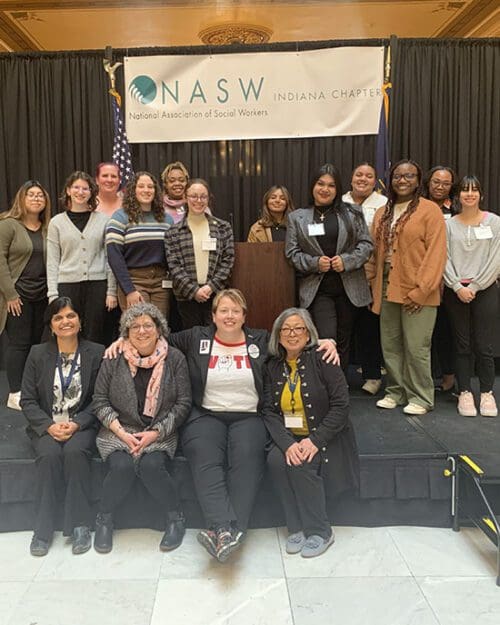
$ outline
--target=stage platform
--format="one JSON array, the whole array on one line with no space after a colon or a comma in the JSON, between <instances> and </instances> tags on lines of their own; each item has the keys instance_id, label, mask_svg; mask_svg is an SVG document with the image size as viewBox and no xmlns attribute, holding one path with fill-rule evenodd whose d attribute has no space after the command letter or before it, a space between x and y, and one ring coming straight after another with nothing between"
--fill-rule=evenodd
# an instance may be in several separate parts
<instances>
[{"instance_id":1,"label":"stage platform","mask_svg":"<svg viewBox=\"0 0 500 625\"><path fill-rule=\"evenodd\" d=\"M375 399L362 393L359 380L355 373L350 381L351 395L351 416L357 435L361 467L360 492L328 502L333 524L356 526L409 525L452 527L451 505L452 497L451 480L443 474L451 465L448 457L468 456L482 467L484 480L491 476L493 481L500 479L500 418L463 418L456 413L456 399L449 394L438 395L435 411L421 417L405 416L401 408L388 411L375 408ZM24 432L25 424L22 413L5 408L7 391L4 371L0 371L0 531L26 530L32 528L34 488L36 469L30 444ZM137 484L116 517L116 527L149 527L161 529L162 521L159 511ZM283 525L283 516L278 499L266 475L257 501L251 525L256 528ZM188 526L201 527L203 522L200 509L195 496L189 468L181 455L174 463ZM97 457L92 460L92 485L93 499L98 502L104 469L103 463ZM497 377L496 390L500 391L500 381Z\"/></svg>"}]
</instances>

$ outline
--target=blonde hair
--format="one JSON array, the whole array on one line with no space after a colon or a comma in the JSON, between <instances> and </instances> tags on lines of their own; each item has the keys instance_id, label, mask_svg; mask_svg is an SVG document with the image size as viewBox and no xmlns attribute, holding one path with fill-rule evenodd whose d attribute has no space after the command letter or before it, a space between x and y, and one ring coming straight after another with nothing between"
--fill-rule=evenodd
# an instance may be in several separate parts
<instances>
[{"instance_id":1,"label":"blonde hair","mask_svg":"<svg viewBox=\"0 0 500 625\"><path fill-rule=\"evenodd\" d=\"M227 297L242 308L244 313L247 314L247 303L245 298L243 294L239 289L233 288L228 288L220 291L216 294L212 302L212 313L215 313L222 298Z\"/></svg>"},{"instance_id":2,"label":"blonde hair","mask_svg":"<svg viewBox=\"0 0 500 625\"><path fill-rule=\"evenodd\" d=\"M166 188L168 174L173 170L180 170L184 174L186 178L186 182L190 181L189 180L189 173L187 169L183 163L179 161L175 161L166 165L164 169L161 174L161 179L163 183L165 190Z\"/></svg>"}]
</instances>

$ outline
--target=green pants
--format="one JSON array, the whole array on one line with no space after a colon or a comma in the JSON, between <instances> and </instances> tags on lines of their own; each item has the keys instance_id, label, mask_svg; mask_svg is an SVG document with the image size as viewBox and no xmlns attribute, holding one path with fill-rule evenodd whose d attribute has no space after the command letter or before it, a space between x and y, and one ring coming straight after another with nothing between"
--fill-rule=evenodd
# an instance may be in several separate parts
<instances>
[{"instance_id":1,"label":"green pants","mask_svg":"<svg viewBox=\"0 0 500 625\"><path fill-rule=\"evenodd\" d=\"M417 313L411 313L405 312L403 305L387 301L384 297L382 301L380 320L381 343L387 375L386 394L395 400L398 404L411 403L417 404L427 409L432 409L434 402L434 387L431 371L431 341L438 308L431 306L425 306Z\"/></svg>"}]
</instances>

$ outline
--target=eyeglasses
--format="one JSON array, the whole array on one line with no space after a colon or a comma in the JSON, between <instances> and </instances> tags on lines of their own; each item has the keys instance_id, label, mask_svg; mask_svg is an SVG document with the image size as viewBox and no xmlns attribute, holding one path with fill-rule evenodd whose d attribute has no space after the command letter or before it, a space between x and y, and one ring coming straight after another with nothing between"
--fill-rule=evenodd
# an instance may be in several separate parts
<instances>
[{"instance_id":1,"label":"eyeglasses","mask_svg":"<svg viewBox=\"0 0 500 625\"><path fill-rule=\"evenodd\" d=\"M280 329L280 333L284 336L286 337L291 336L292 332L293 333L297 336L299 336L303 335L306 331L306 327L302 326L297 326L299 327L283 327Z\"/></svg>"},{"instance_id":2,"label":"eyeglasses","mask_svg":"<svg viewBox=\"0 0 500 625\"><path fill-rule=\"evenodd\" d=\"M43 193L29 193L29 192L26 194L26 198L29 199L45 199L45 197Z\"/></svg>"},{"instance_id":3,"label":"eyeglasses","mask_svg":"<svg viewBox=\"0 0 500 625\"><path fill-rule=\"evenodd\" d=\"M208 195L204 194L205 195L195 195L189 194L188 193L187 198L192 200L195 201L200 201L204 202L208 200Z\"/></svg>"},{"instance_id":4,"label":"eyeglasses","mask_svg":"<svg viewBox=\"0 0 500 625\"><path fill-rule=\"evenodd\" d=\"M430 182L432 185L436 187L451 188L452 184L451 182L444 182L439 180L431 179Z\"/></svg>"},{"instance_id":5,"label":"eyeglasses","mask_svg":"<svg viewBox=\"0 0 500 625\"><path fill-rule=\"evenodd\" d=\"M401 174L395 174L393 175L393 179L394 181L398 181L404 178L406 181L410 181L417 177L419 175L416 173L405 173Z\"/></svg>"},{"instance_id":6,"label":"eyeglasses","mask_svg":"<svg viewBox=\"0 0 500 625\"><path fill-rule=\"evenodd\" d=\"M130 326L129 331L129 332L136 333L140 331L142 329L145 331L151 331L156 327L154 323L150 322L147 322L143 324L134 324Z\"/></svg>"}]
</instances>

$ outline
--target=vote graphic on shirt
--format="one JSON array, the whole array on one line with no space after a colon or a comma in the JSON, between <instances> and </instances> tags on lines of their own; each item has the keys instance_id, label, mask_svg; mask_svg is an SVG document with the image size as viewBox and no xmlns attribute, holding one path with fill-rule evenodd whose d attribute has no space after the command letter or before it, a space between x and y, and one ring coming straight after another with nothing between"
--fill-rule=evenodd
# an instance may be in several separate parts
<instances>
[{"instance_id":1,"label":"vote graphic on shirt","mask_svg":"<svg viewBox=\"0 0 500 625\"><path fill-rule=\"evenodd\" d=\"M208 366L207 381L203 402L203 407L214 411L235 411L237 405L237 411L246 412L254 412L258 401L257 392L255 386L246 342L234 344L224 343L216 337L213 343Z\"/></svg>"}]
</instances>

